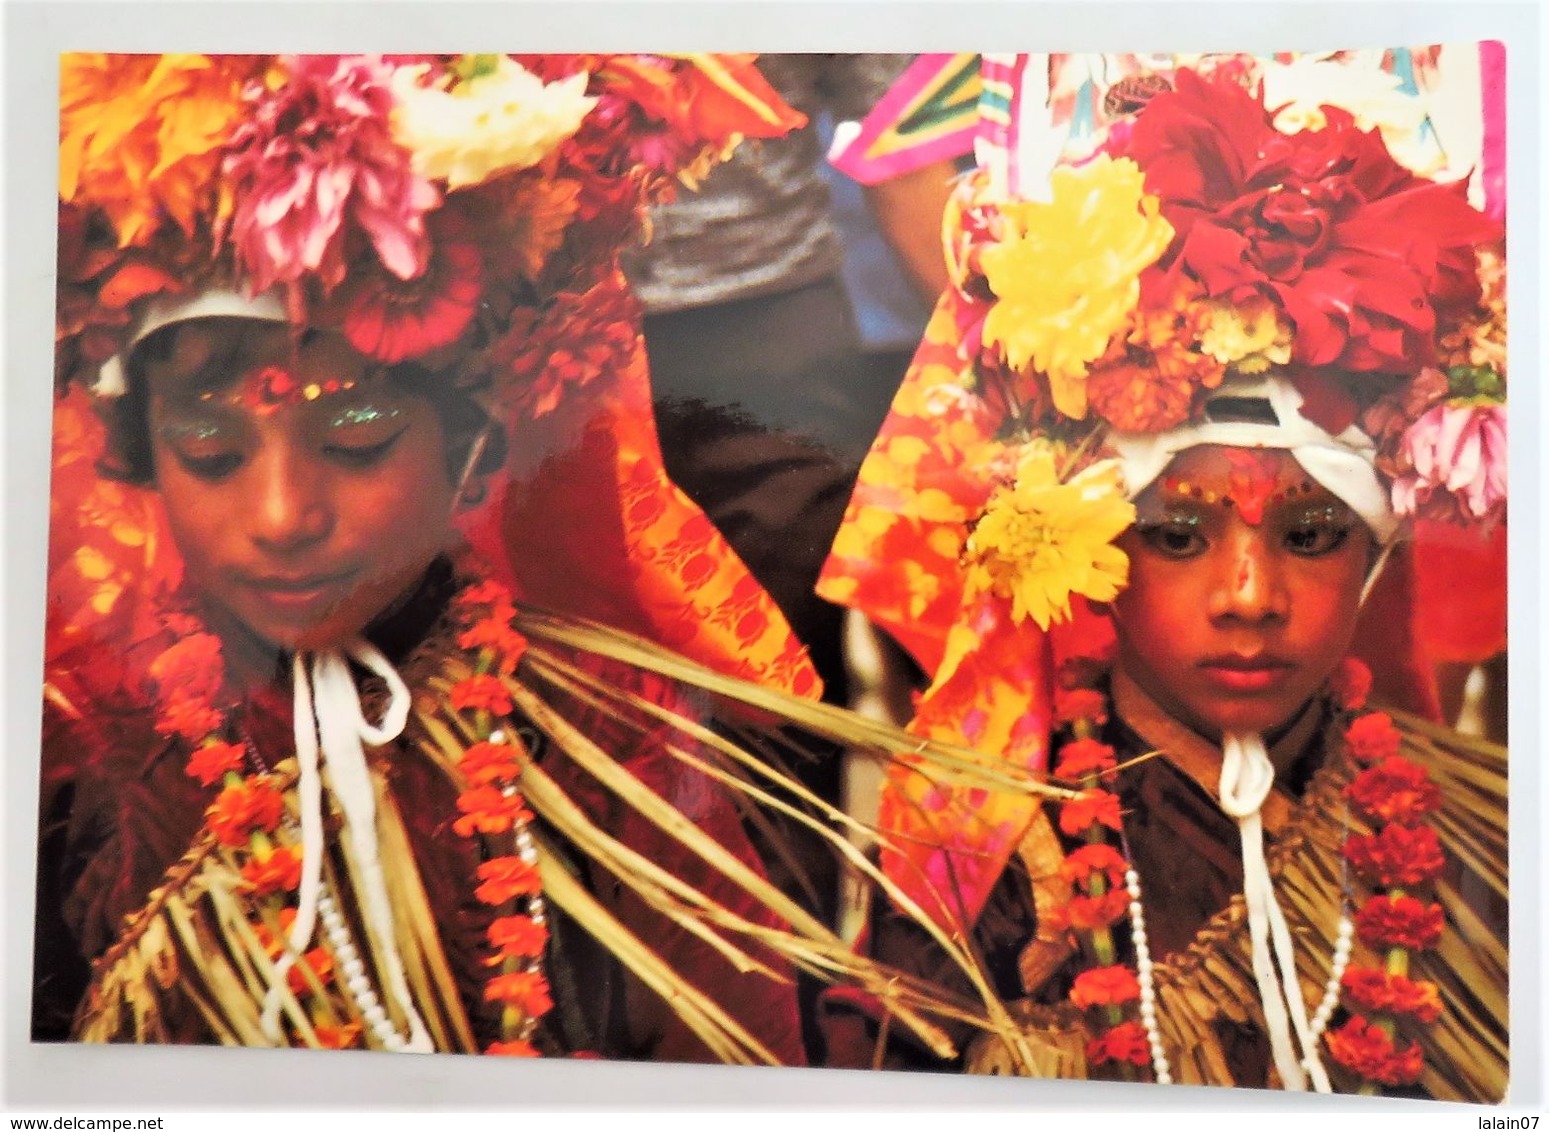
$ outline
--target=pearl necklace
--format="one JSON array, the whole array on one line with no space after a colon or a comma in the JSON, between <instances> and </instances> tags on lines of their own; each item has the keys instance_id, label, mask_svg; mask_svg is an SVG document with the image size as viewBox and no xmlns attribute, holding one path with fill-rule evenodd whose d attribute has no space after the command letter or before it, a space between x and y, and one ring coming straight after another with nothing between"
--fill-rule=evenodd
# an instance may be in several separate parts
<instances>
[{"instance_id":1,"label":"pearl necklace","mask_svg":"<svg viewBox=\"0 0 1549 1132\"><path fill-rule=\"evenodd\" d=\"M1125 872L1126 887L1130 898L1128 909L1137 961L1137 977L1140 987L1140 1016L1149 1044L1155 1081L1159 1084L1173 1084L1170 1065L1161 1041L1158 1024L1153 962L1150 955L1145 927L1139 875L1132 867ZM1314 1043L1323 1034L1339 1001L1343 976L1348 965L1353 945L1354 926L1346 911L1342 908L1337 930L1336 944L1332 954L1331 973L1325 985L1323 997L1313 1017L1311 1028ZM1310 1051L1302 1063L1304 1069L1311 1069Z\"/></svg>"}]
</instances>

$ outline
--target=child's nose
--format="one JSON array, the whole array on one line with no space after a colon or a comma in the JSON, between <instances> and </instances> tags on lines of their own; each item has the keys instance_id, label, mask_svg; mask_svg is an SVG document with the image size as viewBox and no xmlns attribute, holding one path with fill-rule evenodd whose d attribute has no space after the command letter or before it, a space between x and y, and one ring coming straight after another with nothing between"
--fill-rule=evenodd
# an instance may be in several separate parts
<instances>
[{"instance_id":1,"label":"child's nose","mask_svg":"<svg viewBox=\"0 0 1549 1132\"><path fill-rule=\"evenodd\" d=\"M1214 618L1232 618L1253 623L1274 619L1284 619L1289 611L1288 594L1275 556L1262 528L1254 527L1231 534L1227 539L1216 579L1210 597L1210 615Z\"/></svg>"},{"instance_id":2,"label":"child's nose","mask_svg":"<svg viewBox=\"0 0 1549 1132\"><path fill-rule=\"evenodd\" d=\"M325 478L310 472L291 454L281 449L260 456L255 462L254 473L258 481L257 497L249 522L253 541L265 549L274 552L294 551L322 540L332 531L334 520L333 510L329 503Z\"/></svg>"}]
</instances>

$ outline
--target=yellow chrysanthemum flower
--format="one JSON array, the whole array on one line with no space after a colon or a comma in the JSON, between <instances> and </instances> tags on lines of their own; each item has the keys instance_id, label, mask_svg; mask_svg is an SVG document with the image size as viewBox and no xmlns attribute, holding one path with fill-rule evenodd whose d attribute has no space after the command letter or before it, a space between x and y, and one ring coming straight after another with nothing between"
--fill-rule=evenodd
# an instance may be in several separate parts
<instances>
[{"instance_id":1,"label":"yellow chrysanthemum flower","mask_svg":"<svg viewBox=\"0 0 1549 1132\"><path fill-rule=\"evenodd\" d=\"M399 67L391 82L397 103L392 116L394 139L411 152L414 171L432 180L445 179L449 190L479 184L498 173L535 166L574 133L598 99L586 95L588 76L584 72L548 84L503 54L492 59L468 78L446 89L420 85L428 66Z\"/></svg>"},{"instance_id":2,"label":"yellow chrysanthemum flower","mask_svg":"<svg viewBox=\"0 0 1549 1132\"><path fill-rule=\"evenodd\" d=\"M241 87L253 70L252 60L187 54L149 56L72 53L61 61L60 142L60 198L103 209L115 226L121 246L148 243L165 215L190 233L216 186L221 149L242 113Z\"/></svg>"},{"instance_id":3,"label":"yellow chrysanthemum flower","mask_svg":"<svg viewBox=\"0 0 1549 1132\"><path fill-rule=\"evenodd\" d=\"M1139 274L1163 255L1175 231L1160 214L1157 198L1144 193L1143 175L1134 161L1102 155L1081 167L1057 167L1051 178L1051 201L1006 204L1000 212L1008 230L998 242L983 249L980 262L997 301L984 324L984 340L1001 347L1011 368L1020 370L1030 362L1049 379L1055 409L1070 418L1083 419L1087 410L1084 382L1089 364L1103 355L1114 335L1125 328L1139 297Z\"/></svg>"},{"instance_id":4,"label":"yellow chrysanthemum flower","mask_svg":"<svg viewBox=\"0 0 1549 1132\"><path fill-rule=\"evenodd\" d=\"M1205 354L1246 374L1263 373L1273 365L1285 365L1291 359L1292 331L1269 300L1260 300L1240 308L1224 302L1207 303L1202 317L1199 346Z\"/></svg>"},{"instance_id":5,"label":"yellow chrysanthemum flower","mask_svg":"<svg viewBox=\"0 0 1549 1132\"><path fill-rule=\"evenodd\" d=\"M965 547L966 586L970 596L990 592L1012 602L1011 618L1018 624L1030 616L1041 629L1070 618L1070 598L1075 593L1094 601L1112 601L1128 580L1128 558L1112 541L1134 522L1135 509L1122 493L1119 464L1112 460L1098 462L1061 484L1052 451L1047 444L1035 443L1020 460L1014 482L994 492Z\"/></svg>"}]
</instances>

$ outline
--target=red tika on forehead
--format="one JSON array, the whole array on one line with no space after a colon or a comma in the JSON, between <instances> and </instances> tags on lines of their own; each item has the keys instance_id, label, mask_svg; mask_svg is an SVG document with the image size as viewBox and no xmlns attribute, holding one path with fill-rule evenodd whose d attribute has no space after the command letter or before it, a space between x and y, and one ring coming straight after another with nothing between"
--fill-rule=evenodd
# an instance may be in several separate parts
<instances>
[{"instance_id":1,"label":"red tika on forehead","mask_svg":"<svg viewBox=\"0 0 1549 1132\"><path fill-rule=\"evenodd\" d=\"M287 369L276 364L268 364L257 368L242 378L239 384L238 402L260 415L267 416L282 407L292 406L349 388L353 383L332 377L322 382L304 383Z\"/></svg>"},{"instance_id":2,"label":"red tika on forehead","mask_svg":"<svg viewBox=\"0 0 1549 1132\"><path fill-rule=\"evenodd\" d=\"M1252 526L1262 524L1265 506L1273 495L1278 476L1278 463L1271 454L1257 450L1226 449L1224 454L1231 465L1229 476L1230 497L1245 522Z\"/></svg>"}]
</instances>

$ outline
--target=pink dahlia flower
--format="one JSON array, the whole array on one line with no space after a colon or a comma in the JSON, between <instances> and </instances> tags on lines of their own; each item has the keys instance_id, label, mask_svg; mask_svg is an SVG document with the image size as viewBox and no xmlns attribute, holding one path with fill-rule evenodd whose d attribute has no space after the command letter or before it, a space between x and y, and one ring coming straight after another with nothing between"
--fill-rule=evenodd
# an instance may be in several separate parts
<instances>
[{"instance_id":1,"label":"pink dahlia flower","mask_svg":"<svg viewBox=\"0 0 1549 1132\"><path fill-rule=\"evenodd\" d=\"M278 283L293 283L314 272L329 291L345 277L345 223L348 218L368 236L384 266L400 279L416 278L425 268L429 252L423 216L440 202L439 193L428 181L412 172L409 153L393 140L389 121L394 102L390 81L393 68L370 56L291 57L285 81L276 89L253 83L244 94L254 105L251 117L234 132L224 167L236 200L229 231L240 263L256 292Z\"/></svg>"},{"instance_id":2,"label":"pink dahlia flower","mask_svg":"<svg viewBox=\"0 0 1549 1132\"><path fill-rule=\"evenodd\" d=\"M1503 404L1465 405L1445 403L1428 410L1405 433L1402 447L1414 471L1398 478L1392 487L1394 510L1403 515L1414 515L1438 489L1445 489L1473 518L1480 518L1506 500L1506 416Z\"/></svg>"}]
</instances>

